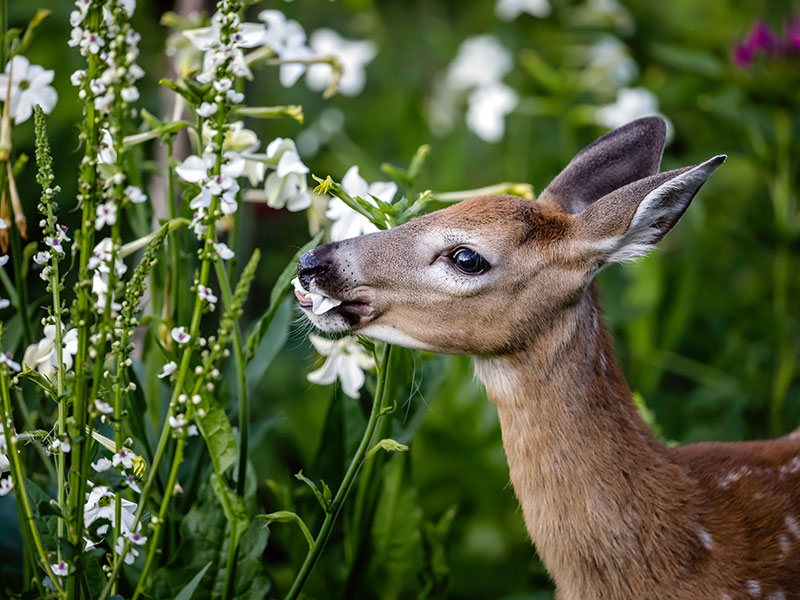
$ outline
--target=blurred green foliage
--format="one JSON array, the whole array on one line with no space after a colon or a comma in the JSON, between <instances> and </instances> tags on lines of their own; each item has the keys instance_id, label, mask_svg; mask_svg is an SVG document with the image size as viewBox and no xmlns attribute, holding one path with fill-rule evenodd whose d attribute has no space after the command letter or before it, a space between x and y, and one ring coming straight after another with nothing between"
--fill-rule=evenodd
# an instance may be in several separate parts
<instances>
[{"instance_id":1,"label":"blurred green foliage","mask_svg":"<svg viewBox=\"0 0 800 600\"><path fill-rule=\"evenodd\" d=\"M338 178L355 163L369 181L381 178L380 163L405 164L422 142L432 146L419 189L449 190L481 186L500 181L529 181L540 191L577 150L605 131L592 121L593 107L614 101L615 89L602 81L584 86L575 52L606 35L622 39L639 70L632 84L654 92L674 134L663 159L663 169L695 163L720 152L730 156L659 250L636 264L612 267L598 276L622 363L632 390L642 395L666 439L680 441L751 439L788 433L800 422L800 377L797 366L800 335L800 219L797 194L800 165L800 58L776 80L766 75L777 66L760 63L747 70L734 65L730 51L758 18L778 29L798 8L796 3L763 1L625 0L619 11L601 15L589 7L612 3L554 1L552 15L542 20L526 14L509 23L495 18L493 0L336 0L271 3L311 30L328 26L351 38L376 40L380 52L367 69L367 86L361 95L323 100L300 84L286 90L263 72L247 91L252 103L303 104L307 122L250 121L263 143L319 126L320 115L339 121L314 154L303 157L314 173ZM304 593L313 598L402 598L425 597L535 599L552 597L548 578L529 543L510 484L495 410L472 375L469 358L426 356L400 350L393 356L404 375L391 385L398 407L382 435L410 445L410 453L377 453L362 470L330 542ZM362 431L369 405L333 389L313 386L304 379L314 362L303 325L288 302L280 311L269 345L283 348L266 372L252 373L251 488L247 498L257 512L296 510L314 532L322 517L311 491L293 477L301 469L311 480L338 483ZM434 136L426 118L435 80L447 67L465 37L489 32L495 34L514 55L514 69L506 79L522 98L499 144L484 143L466 128L459 113L452 132ZM68 80L80 57L67 49L69 1L35 2L53 10L28 54L31 61L55 70L60 105L48 124L63 208L72 208L78 158L76 136L80 107ZM264 257L244 322L263 313L268 293L285 262L309 239L305 217L246 204L237 256L243 257L258 246ZM203 515L213 495L204 484L174 510L188 509L182 528L207 528L210 542L203 548L183 547L179 531L173 531L159 594L174 594L220 552L219 512ZM241 557L242 567L277 597L286 592L307 548L300 531L288 524L273 524L266 549L263 536L245 533L255 554ZM156 84L168 66L163 51L167 31L157 24L165 3L140 0L136 28L142 32L142 107L163 115L165 94ZM11 24L22 24L31 16L30 2L11 2ZM17 148L32 148L32 122L17 131ZM207 466L191 457L184 467L195 482ZM34 185L30 166L18 180L22 191ZM36 195L23 194L31 219ZM181 552L194 556L174 570ZM265 569L257 568L263 550Z\"/></svg>"}]
</instances>

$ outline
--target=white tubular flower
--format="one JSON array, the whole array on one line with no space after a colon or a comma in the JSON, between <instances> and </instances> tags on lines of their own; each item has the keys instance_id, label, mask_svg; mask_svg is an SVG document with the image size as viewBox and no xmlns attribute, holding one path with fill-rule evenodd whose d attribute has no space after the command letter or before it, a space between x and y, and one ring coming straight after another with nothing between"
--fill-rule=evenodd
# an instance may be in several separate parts
<instances>
[{"instance_id":1,"label":"white tubular flower","mask_svg":"<svg viewBox=\"0 0 800 600\"><path fill-rule=\"evenodd\" d=\"M27 368L34 369L47 378L52 379L57 361L57 355L55 347L55 325L49 324L44 327L45 337L39 343L30 345L24 353L22 364ZM74 328L69 330L62 326L62 357L65 369L70 371L73 362L72 358L78 351L78 330Z\"/></svg>"},{"instance_id":2,"label":"white tubular flower","mask_svg":"<svg viewBox=\"0 0 800 600\"><path fill-rule=\"evenodd\" d=\"M343 71L338 87L342 94L349 96L358 95L364 88L366 81L365 66L374 59L377 53L377 45L371 41L354 41L343 38L337 33L329 29L319 29L310 36L310 45L315 55L322 56L333 55L340 61ZM306 79L309 88L316 91L322 91L327 87L333 72L331 66L326 64L314 64L309 67Z\"/></svg>"},{"instance_id":3,"label":"white tubular flower","mask_svg":"<svg viewBox=\"0 0 800 600\"><path fill-rule=\"evenodd\" d=\"M551 13L552 9L548 0L498 0L495 7L495 13L498 18L505 21L511 21L517 18L523 13L527 13L540 18L546 17Z\"/></svg>"},{"instance_id":4,"label":"white tubular flower","mask_svg":"<svg viewBox=\"0 0 800 600\"><path fill-rule=\"evenodd\" d=\"M338 241L377 231L377 227L364 216L354 210L338 198L332 198L325 213L327 218L333 221L331 228L331 241ZM353 166L346 173L341 182L344 189L350 196L358 197L375 205L372 195L387 203L391 203L397 191L397 185L393 182L376 182L369 185L359 174L358 166Z\"/></svg>"},{"instance_id":5,"label":"white tubular flower","mask_svg":"<svg viewBox=\"0 0 800 600\"><path fill-rule=\"evenodd\" d=\"M447 83L454 89L461 90L493 84L498 82L513 69L513 61L511 53L492 35L486 34L468 38L461 43L456 57L447 69Z\"/></svg>"},{"instance_id":6,"label":"white tubular flower","mask_svg":"<svg viewBox=\"0 0 800 600\"><path fill-rule=\"evenodd\" d=\"M613 103L599 108L595 114L595 119L598 124L611 128L617 128L633 120L658 113L659 104L655 95L647 89L641 88L623 88L618 91L617 100Z\"/></svg>"},{"instance_id":7,"label":"white tubular flower","mask_svg":"<svg viewBox=\"0 0 800 600\"><path fill-rule=\"evenodd\" d=\"M32 65L25 56L15 55L5 67L5 72L0 75L0 90L2 90L2 98L5 99L10 75L11 81L9 104L9 112L16 125L26 121L33 114L33 107L37 104L41 106L44 113L49 114L56 104L58 97L57 93L51 85L54 77L54 71L45 69L37 65Z\"/></svg>"},{"instance_id":8,"label":"white tubular flower","mask_svg":"<svg viewBox=\"0 0 800 600\"><path fill-rule=\"evenodd\" d=\"M505 118L517 106L519 99L515 91L502 83L495 83L490 85L478 88L471 93L468 100L468 108L466 118L467 126L483 140L492 143L498 142L503 138L505 127Z\"/></svg>"},{"instance_id":9,"label":"white tubular flower","mask_svg":"<svg viewBox=\"0 0 800 600\"><path fill-rule=\"evenodd\" d=\"M89 494L84 507L84 523L87 528L95 521L99 519L108 519L111 524L104 524L97 528L98 535L102 536L106 535L110 528L114 528L116 523L115 514L115 494L106 486L95 486ZM132 528L135 521L135 511L138 505L123 498L121 502L121 516L120 529L123 535L132 532ZM87 540L86 549L93 548L95 544ZM136 527L137 531L141 529L141 523Z\"/></svg>"},{"instance_id":10,"label":"white tubular flower","mask_svg":"<svg viewBox=\"0 0 800 600\"><path fill-rule=\"evenodd\" d=\"M174 341L179 344L184 344L190 341L191 337L185 330L184 325L179 327L174 327L171 331L171 336Z\"/></svg>"},{"instance_id":11,"label":"white tubular flower","mask_svg":"<svg viewBox=\"0 0 800 600\"><path fill-rule=\"evenodd\" d=\"M284 14L277 10L265 10L259 13L259 18L266 23L266 29L262 43L272 49L280 59L285 61L302 60L312 57L313 53L306 43L306 34L303 28L297 21L287 20ZM306 66L302 64L290 64L281 64L279 77L281 85L288 87L292 86L306 72Z\"/></svg>"},{"instance_id":12,"label":"white tubular flower","mask_svg":"<svg viewBox=\"0 0 800 600\"><path fill-rule=\"evenodd\" d=\"M346 337L339 340L331 340L312 334L308 336L318 353L326 357L324 364L318 369L307 375L307 379L313 383L321 385L329 385L338 379L341 383L343 391L349 396L355 398L359 397L359 391L364 384L365 380L364 370L374 368L375 364L373 360L353 337Z\"/></svg>"},{"instance_id":13,"label":"white tubular flower","mask_svg":"<svg viewBox=\"0 0 800 600\"><path fill-rule=\"evenodd\" d=\"M162 369L162 372L158 374L158 378L162 379L168 377L177 370L177 365L174 361L170 361L164 365Z\"/></svg>"}]
</instances>

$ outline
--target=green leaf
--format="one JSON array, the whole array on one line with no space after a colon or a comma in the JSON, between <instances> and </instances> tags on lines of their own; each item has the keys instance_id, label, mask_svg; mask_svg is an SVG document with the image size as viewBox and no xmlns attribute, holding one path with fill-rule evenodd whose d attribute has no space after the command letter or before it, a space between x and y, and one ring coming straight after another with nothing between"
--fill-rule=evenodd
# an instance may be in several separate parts
<instances>
[{"instance_id":1,"label":"green leaf","mask_svg":"<svg viewBox=\"0 0 800 600\"><path fill-rule=\"evenodd\" d=\"M212 566L212 562L208 562L182 590L175 596L175 600L190 600L201 581L207 570Z\"/></svg>"},{"instance_id":2,"label":"green leaf","mask_svg":"<svg viewBox=\"0 0 800 600\"><path fill-rule=\"evenodd\" d=\"M330 502L326 501L325 497L314 482L302 474L302 470L295 475L295 478L305 483L312 491L323 509L326 513L330 512ZM330 497L330 491L328 488L327 493ZM329 487L323 483L324 487Z\"/></svg>"},{"instance_id":3,"label":"green leaf","mask_svg":"<svg viewBox=\"0 0 800 600\"><path fill-rule=\"evenodd\" d=\"M371 530L371 538L373 550L370 567L373 581L380 582L378 589L382 589L381 599L392 600L401 596L407 583L415 580L411 572L413 567L418 564L422 551L421 541L422 511L418 503L416 490L405 475L406 456L397 456L392 460L388 461L383 471L383 484Z\"/></svg>"},{"instance_id":4,"label":"green leaf","mask_svg":"<svg viewBox=\"0 0 800 600\"><path fill-rule=\"evenodd\" d=\"M301 256L318 245L322 238L322 233L320 232L299 250L291 259L277 279L270 294L270 304L266 311L257 321L247 341L246 362L250 362L254 356L256 349L265 335L276 315L283 299L291 287L291 281L295 276L298 262Z\"/></svg>"},{"instance_id":5,"label":"green leaf","mask_svg":"<svg viewBox=\"0 0 800 600\"><path fill-rule=\"evenodd\" d=\"M206 410L206 414L198 420L199 427L207 445L215 473L221 475L236 461L237 453L237 448L231 425L222 407L212 403L210 407Z\"/></svg>"},{"instance_id":6,"label":"green leaf","mask_svg":"<svg viewBox=\"0 0 800 600\"><path fill-rule=\"evenodd\" d=\"M35 32L39 25L51 14L51 10L39 8L36 12L34 16L29 23L23 36L17 53L24 54L32 41Z\"/></svg>"},{"instance_id":7,"label":"green leaf","mask_svg":"<svg viewBox=\"0 0 800 600\"><path fill-rule=\"evenodd\" d=\"M58 394L51 381L36 371L28 369L21 372L18 376L22 378L27 379L35 383L47 393L49 394L52 399L58 399Z\"/></svg>"},{"instance_id":8,"label":"green leaf","mask_svg":"<svg viewBox=\"0 0 800 600\"><path fill-rule=\"evenodd\" d=\"M25 278L27 277L32 257L36 252L38 247L38 243L34 241L26 244L23 250L23 260L21 269L22 277Z\"/></svg>"},{"instance_id":9,"label":"green leaf","mask_svg":"<svg viewBox=\"0 0 800 600\"><path fill-rule=\"evenodd\" d=\"M409 450L408 445L402 444L392 439L387 438L379 441L373 448L369 450L365 456L365 459L370 457L382 449L388 452L397 452L399 451L404 452Z\"/></svg>"}]
</instances>

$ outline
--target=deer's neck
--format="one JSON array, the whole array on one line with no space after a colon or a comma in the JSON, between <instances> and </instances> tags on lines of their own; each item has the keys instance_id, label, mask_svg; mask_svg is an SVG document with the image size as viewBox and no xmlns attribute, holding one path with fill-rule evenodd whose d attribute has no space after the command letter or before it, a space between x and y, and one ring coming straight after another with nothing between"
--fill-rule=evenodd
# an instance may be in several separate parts
<instances>
[{"instance_id":1,"label":"deer's neck","mask_svg":"<svg viewBox=\"0 0 800 600\"><path fill-rule=\"evenodd\" d=\"M476 358L476 369L497 407L512 480L531 537L564 598L633 597L652 587L663 575L675 576L697 554L700 508L692 484L638 415L626 382L619 369L609 333L604 325L594 289L589 289L579 303L553 320L546 331L521 351L502 358Z\"/></svg>"}]
</instances>

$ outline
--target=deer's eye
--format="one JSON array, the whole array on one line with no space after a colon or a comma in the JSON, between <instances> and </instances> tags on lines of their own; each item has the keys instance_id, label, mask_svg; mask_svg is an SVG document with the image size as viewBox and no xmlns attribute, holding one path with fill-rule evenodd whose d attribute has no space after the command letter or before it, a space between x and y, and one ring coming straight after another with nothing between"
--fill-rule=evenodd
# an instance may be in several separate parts
<instances>
[{"instance_id":1,"label":"deer's eye","mask_svg":"<svg viewBox=\"0 0 800 600\"><path fill-rule=\"evenodd\" d=\"M489 263L479 254L470 248L464 247L459 247L448 256L457 269L466 274L479 274L489 270Z\"/></svg>"}]
</instances>

